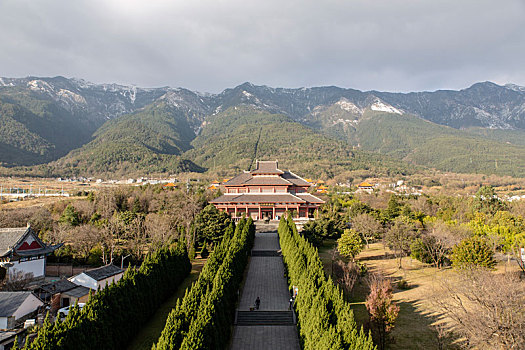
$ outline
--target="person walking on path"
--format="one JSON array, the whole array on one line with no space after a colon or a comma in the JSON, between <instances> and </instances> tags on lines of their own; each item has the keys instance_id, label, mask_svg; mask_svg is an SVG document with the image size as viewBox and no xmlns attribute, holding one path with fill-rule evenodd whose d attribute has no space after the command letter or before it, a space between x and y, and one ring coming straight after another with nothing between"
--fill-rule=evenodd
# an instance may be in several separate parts
<instances>
[{"instance_id":1,"label":"person walking on path","mask_svg":"<svg viewBox=\"0 0 525 350\"><path fill-rule=\"evenodd\" d=\"M255 302L255 306L257 310L259 310L260 304L260 297L258 296Z\"/></svg>"}]
</instances>

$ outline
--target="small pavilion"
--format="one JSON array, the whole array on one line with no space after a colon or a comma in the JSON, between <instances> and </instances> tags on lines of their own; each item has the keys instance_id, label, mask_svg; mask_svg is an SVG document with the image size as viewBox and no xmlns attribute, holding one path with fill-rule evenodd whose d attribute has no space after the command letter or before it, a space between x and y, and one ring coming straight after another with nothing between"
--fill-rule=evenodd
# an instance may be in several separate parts
<instances>
[{"instance_id":1,"label":"small pavilion","mask_svg":"<svg viewBox=\"0 0 525 350\"><path fill-rule=\"evenodd\" d=\"M277 161L256 161L256 169L251 171L245 171L222 184L223 195L211 201L219 210L225 211L235 218L245 215L257 220L267 219L276 220L287 211L294 212L296 218L305 219L314 218L317 214L319 207L325 202L307 191L313 185L290 171L279 170Z\"/></svg>"}]
</instances>

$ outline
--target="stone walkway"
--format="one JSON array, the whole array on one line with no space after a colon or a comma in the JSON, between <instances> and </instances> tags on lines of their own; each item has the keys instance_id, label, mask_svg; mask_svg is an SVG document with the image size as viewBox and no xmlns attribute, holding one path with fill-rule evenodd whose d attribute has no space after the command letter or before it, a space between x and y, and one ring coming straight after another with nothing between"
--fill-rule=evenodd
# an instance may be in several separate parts
<instances>
[{"instance_id":1,"label":"stone walkway","mask_svg":"<svg viewBox=\"0 0 525 350\"><path fill-rule=\"evenodd\" d=\"M237 311L247 311L255 305L255 300L259 295L261 302L259 311L288 311L290 295L288 289L287 282L284 276L284 265L281 256L252 256L248 267L248 271L239 306ZM300 349L296 325L281 325L277 326L263 325L249 326L235 325L231 350L242 350L246 349L253 350L271 349L296 350ZM280 250L277 232L257 232L255 238L253 251L276 251ZM256 317L257 311L252 311Z\"/></svg>"}]
</instances>

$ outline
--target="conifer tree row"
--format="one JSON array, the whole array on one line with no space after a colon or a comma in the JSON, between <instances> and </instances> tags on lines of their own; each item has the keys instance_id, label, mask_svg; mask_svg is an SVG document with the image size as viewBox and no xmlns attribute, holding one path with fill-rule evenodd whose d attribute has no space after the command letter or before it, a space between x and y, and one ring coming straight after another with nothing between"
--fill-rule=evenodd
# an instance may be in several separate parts
<instances>
[{"instance_id":1,"label":"conifer tree row","mask_svg":"<svg viewBox=\"0 0 525 350\"><path fill-rule=\"evenodd\" d=\"M237 292L243 277L243 272L247 263L248 254L253 244L255 233L255 227L251 219L242 219L236 227L233 223L229 226L221 242L210 256L197 281L191 288L187 290L184 297L169 314L165 327L156 345L152 346L154 350L180 349L224 349L228 343L238 295Z\"/></svg>"},{"instance_id":2,"label":"conifer tree row","mask_svg":"<svg viewBox=\"0 0 525 350\"><path fill-rule=\"evenodd\" d=\"M166 298L173 294L180 284L188 275L191 270L191 265L184 242L169 244L158 250L147 255L139 269L129 268L118 282L110 285L91 296L81 312L78 307L73 307L64 321L50 322L48 314L43 326L34 341L25 345L24 349L46 350L59 349L124 349Z\"/></svg>"},{"instance_id":3,"label":"conifer tree row","mask_svg":"<svg viewBox=\"0 0 525 350\"><path fill-rule=\"evenodd\" d=\"M314 349L375 349L371 336L365 334L363 330L358 330L349 304L344 300L341 290L331 282L331 278L326 278L317 250L305 239L299 235L290 215L287 220L283 215L280 222L278 232L283 258L287 271L290 287L298 286L298 294L294 305L298 316L298 325L302 347L307 350Z\"/></svg>"}]
</instances>

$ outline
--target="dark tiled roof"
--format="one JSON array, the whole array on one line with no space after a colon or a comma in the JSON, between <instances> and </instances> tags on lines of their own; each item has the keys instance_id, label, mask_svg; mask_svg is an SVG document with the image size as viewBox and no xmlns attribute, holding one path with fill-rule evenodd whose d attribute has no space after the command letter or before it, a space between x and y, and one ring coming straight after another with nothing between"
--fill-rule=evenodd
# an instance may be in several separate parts
<instances>
[{"instance_id":1,"label":"dark tiled roof","mask_svg":"<svg viewBox=\"0 0 525 350\"><path fill-rule=\"evenodd\" d=\"M63 293L65 295L77 298L79 298L81 297L89 294L90 288L83 286L76 286L76 287Z\"/></svg>"},{"instance_id":2,"label":"dark tiled roof","mask_svg":"<svg viewBox=\"0 0 525 350\"><path fill-rule=\"evenodd\" d=\"M286 171L281 177L292 183L298 186L311 186L311 184L306 181L298 176L292 173L293 172Z\"/></svg>"},{"instance_id":3,"label":"dark tiled roof","mask_svg":"<svg viewBox=\"0 0 525 350\"><path fill-rule=\"evenodd\" d=\"M300 194L296 194L296 196L308 202L308 203L321 204L325 202L319 198L308 193L298 193Z\"/></svg>"},{"instance_id":4,"label":"dark tiled roof","mask_svg":"<svg viewBox=\"0 0 525 350\"><path fill-rule=\"evenodd\" d=\"M77 287L77 285L70 281L66 279L62 279L64 280L60 280L49 283L41 286L40 289L48 293L54 294L57 293L61 293L72 289L76 287Z\"/></svg>"},{"instance_id":5,"label":"dark tiled roof","mask_svg":"<svg viewBox=\"0 0 525 350\"><path fill-rule=\"evenodd\" d=\"M117 267L118 266L112 265L111 264L96 269L85 271L84 273L88 276L98 281L102 280L107 278L118 274L124 272L124 270Z\"/></svg>"},{"instance_id":6,"label":"dark tiled roof","mask_svg":"<svg viewBox=\"0 0 525 350\"><path fill-rule=\"evenodd\" d=\"M232 186L241 185L252 178L252 175L249 173L242 173L234 177L225 183L224 182L224 186Z\"/></svg>"},{"instance_id":7,"label":"dark tiled roof","mask_svg":"<svg viewBox=\"0 0 525 350\"><path fill-rule=\"evenodd\" d=\"M51 246L46 245L45 243L41 241L35 232L29 227L23 227L19 228L0 228L0 256L5 256L13 254L13 248L18 246L23 240L26 235L32 234L34 238L42 248L26 250L16 250L13 255L24 256L31 256L44 254L48 254L52 252L64 244L59 244Z\"/></svg>"},{"instance_id":8,"label":"dark tiled roof","mask_svg":"<svg viewBox=\"0 0 525 350\"><path fill-rule=\"evenodd\" d=\"M255 176L243 183L243 185L249 186L264 185L286 185L288 186L292 184L291 182L277 176Z\"/></svg>"},{"instance_id":9,"label":"dark tiled roof","mask_svg":"<svg viewBox=\"0 0 525 350\"><path fill-rule=\"evenodd\" d=\"M3 256L9 253L11 250L24 235L28 229L28 227L24 227L20 228L0 228L0 256Z\"/></svg>"},{"instance_id":10,"label":"dark tiled roof","mask_svg":"<svg viewBox=\"0 0 525 350\"><path fill-rule=\"evenodd\" d=\"M297 197L289 193L271 193L265 194L263 193L259 194L245 193L240 194L226 194L219 197L211 201L211 203L305 203L305 200Z\"/></svg>"},{"instance_id":11,"label":"dark tiled roof","mask_svg":"<svg viewBox=\"0 0 525 350\"><path fill-rule=\"evenodd\" d=\"M0 317L5 317L12 316L13 314L21 305L28 297L32 293L28 291L21 291L17 292L0 292Z\"/></svg>"},{"instance_id":12,"label":"dark tiled roof","mask_svg":"<svg viewBox=\"0 0 525 350\"><path fill-rule=\"evenodd\" d=\"M276 161L257 161L257 169L256 169L250 172L253 174L283 174L284 172L279 169L278 168L278 162Z\"/></svg>"}]
</instances>

